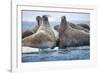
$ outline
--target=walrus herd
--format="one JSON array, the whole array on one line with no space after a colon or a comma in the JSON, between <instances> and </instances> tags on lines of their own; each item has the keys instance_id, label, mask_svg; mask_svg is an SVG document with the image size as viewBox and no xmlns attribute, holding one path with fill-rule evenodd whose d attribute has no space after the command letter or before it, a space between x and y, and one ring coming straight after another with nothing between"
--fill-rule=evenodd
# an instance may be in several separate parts
<instances>
[{"instance_id":1,"label":"walrus herd","mask_svg":"<svg viewBox=\"0 0 100 73\"><path fill-rule=\"evenodd\" d=\"M22 32L22 46L26 46L36 48L53 48L57 46L57 47L62 48L70 47L75 46L83 46L90 45L90 35L89 33L90 29L88 25L86 24L74 24L70 22L68 22L65 16L62 16L61 19L60 24L55 26L54 25L54 29L58 32L58 35L59 33L58 38L56 38L54 33L50 25L49 20L47 15L43 15L41 18L41 16L37 16L36 18L37 24L31 31L28 31L28 30L24 32Z\"/></svg>"}]
</instances>

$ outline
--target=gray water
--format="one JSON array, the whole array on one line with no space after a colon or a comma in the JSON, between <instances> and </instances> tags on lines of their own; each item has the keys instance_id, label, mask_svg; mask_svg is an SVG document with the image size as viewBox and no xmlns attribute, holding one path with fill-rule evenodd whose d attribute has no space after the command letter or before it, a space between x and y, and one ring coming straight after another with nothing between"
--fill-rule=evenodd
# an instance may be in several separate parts
<instances>
[{"instance_id":1,"label":"gray water","mask_svg":"<svg viewBox=\"0 0 100 73\"><path fill-rule=\"evenodd\" d=\"M49 51L42 51L38 53L26 53L22 54L22 62L37 62L50 61L61 61L74 60L89 60L90 58L90 48L88 47L73 47L75 48L70 49L72 48L63 49L59 49L58 51L47 52Z\"/></svg>"}]
</instances>

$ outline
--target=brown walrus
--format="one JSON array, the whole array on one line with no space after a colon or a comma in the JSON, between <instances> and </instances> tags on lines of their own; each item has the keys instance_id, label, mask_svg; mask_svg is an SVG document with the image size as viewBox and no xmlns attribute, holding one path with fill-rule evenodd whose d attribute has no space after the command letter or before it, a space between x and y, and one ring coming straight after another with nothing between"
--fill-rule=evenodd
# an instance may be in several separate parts
<instances>
[{"instance_id":1,"label":"brown walrus","mask_svg":"<svg viewBox=\"0 0 100 73\"><path fill-rule=\"evenodd\" d=\"M33 30L27 30L23 32L22 33L22 39L35 33L36 33L36 32L38 29L41 23L39 20L40 20L40 16L37 16L36 18L37 24L35 25L36 26L31 29Z\"/></svg>"},{"instance_id":2,"label":"brown walrus","mask_svg":"<svg viewBox=\"0 0 100 73\"><path fill-rule=\"evenodd\" d=\"M29 30L25 30L27 31L22 32L22 39L33 34L33 32Z\"/></svg>"},{"instance_id":3,"label":"brown walrus","mask_svg":"<svg viewBox=\"0 0 100 73\"><path fill-rule=\"evenodd\" d=\"M72 46L78 46L89 45L90 39L89 33L82 30L80 30L73 28L69 25L68 24L66 20L66 17L64 16L62 16L61 19L60 27L58 31L59 31L59 41L58 39L59 43L59 46L60 48Z\"/></svg>"},{"instance_id":4,"label":"brown walrus","mask_svg":"<svg viewBox=\"0 0 100 73\"><path fill-rule=\"evenodd\" d=\"M56 40L54 33L51 28L47 17L45 14L41 19L38 20L41 22L41 23L39 28L36 33L27 37L22 40L22 44L23 46L27 46L37 48L53 48L55 46Z\"/></svg>"},{"instance_id":5,"label":"brown walrus","mask_svg":"<svg viewBox=\"0 0 100 73\"><path fill-rule=\"evenodd\" d=\"M78 24L74 24L70 22L68 22L66 23L72 27L72 28L85 31L85 32L89 32L88 25L84 24L85 25ZM55 27L54 25L54 29L58 31L59 31L60 25L56 25Z\"/></svg>"},{"instance_id":6,"label":"brown walrus","mask_svg":"<svg viewBox=\"0 0 100 73\"><path fill-rule=\"evenodd\" d=\"M42 17L38 16L36 18L37 23L33 29L32 30L33 34L37 32L37 31L40 26L40 24L42 24L41 20L40 22L41 18Z\"/></svg>"},{"instance_id":7,"label":"brown walrus","mask_svg":"<svg viewBox=\"0 0 100 73\"><path fill-rule=\"evenodd\" d=\"M90 29L89 25L85 24L76 24L78 25L89 30L90 30Z\"/></svg>"}]
</instances>

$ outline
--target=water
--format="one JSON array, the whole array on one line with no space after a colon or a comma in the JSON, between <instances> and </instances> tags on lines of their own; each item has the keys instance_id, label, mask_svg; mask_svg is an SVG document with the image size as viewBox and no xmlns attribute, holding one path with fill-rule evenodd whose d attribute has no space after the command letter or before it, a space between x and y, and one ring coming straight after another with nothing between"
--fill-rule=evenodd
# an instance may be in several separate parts
<instances>
[{"instance_id":1,"label":"water","mask_svg":"<svg viewBox=\"0 0 100 73\"><path fill-rule=\"evenodd\" d=\"M90 51L89 47L72 47L74 48L60 49L59 50L50 52L46 51L44 51L46 52L42 51L38 53L23 53L22 56L22 62L37 62L50 61L62 61L66 60L64 61L71 60L89 60L90 58Z\"/></svg>"}]
</instances>

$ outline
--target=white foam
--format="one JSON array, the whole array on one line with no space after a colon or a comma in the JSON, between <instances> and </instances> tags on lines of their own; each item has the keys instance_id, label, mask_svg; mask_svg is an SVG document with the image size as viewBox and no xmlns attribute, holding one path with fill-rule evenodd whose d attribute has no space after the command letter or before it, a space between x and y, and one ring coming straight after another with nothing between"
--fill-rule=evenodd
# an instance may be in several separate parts
<instances>
[{"instance_id":1,"label":"white foam","mask_svg":"<svg viewBox=\"0 0 100 73\"><path fill-rule=\"evenodd\" d=\"M58 49L58 47L56 47L53 49L47 48L42 50L38 48L24 47L26 46L22 47L22 53L30 53L43 51L49 51L47 52L53 51L57 51Z\"/></svg>"},{"instance_id":2,"label":"white foam","mask_svg":"<svg viewBox=\"0 0 100 73\"><path fill-rule=\"evenodd\" d=\"M22 47L22 53L28 53L35 52L39 52L39 48L35 48L27 47Z\"/></svg>"},{"instance_id":3,"label":"white foam","mask_svg":"<svg viewBox=\"0 0 100 73\"><path fill-rule=\"evenodd\" d=\"M38 48L27 47L23 46L22 49L22 53L37 53L43 51L51 52L54 51L58 51L59 49L59 47L55 47L54 49L48 48L44 49ZM67 49L71 49L69 50L74 49L88 49L90 47L88 46L82 46L78 47L71 47L65 48ZM65 49L64 49L64 50L65 50Z\"/></svg>"}]
</instances>

